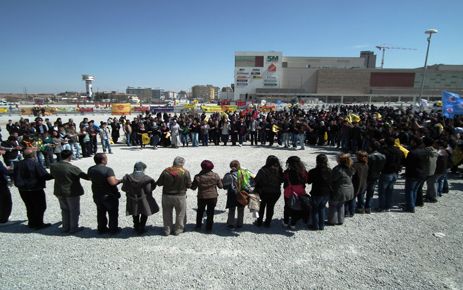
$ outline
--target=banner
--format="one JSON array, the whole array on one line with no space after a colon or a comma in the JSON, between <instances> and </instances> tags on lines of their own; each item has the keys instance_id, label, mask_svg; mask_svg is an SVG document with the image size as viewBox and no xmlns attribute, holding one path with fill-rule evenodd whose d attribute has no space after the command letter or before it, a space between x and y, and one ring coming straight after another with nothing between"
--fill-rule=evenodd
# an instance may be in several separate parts
<instances>
[{"instance_id":1,"label":"banner","mask_svg":"<svg viewBox=\"0 0 463 290\"><path fill-rule=\"evenodd\" d=\"M217 112L223 112L223 110L221 106L215 105L202 105L201 108L203 111L204 112L208 113Z\"/></svg>"},{"instance_id":2,"label":"banner","mask_svg":"<svg viewBox=\"0 0 463 290\"><path fill-rule=\"evenodd\" d=\"M151 106L150 108L150 112L153 114L157 113L172 112L174 111L174 107L172 106Z\"/></svg>"},{"instance_id":3,"label":"banner","mask_svg":"<svg viewBox=\"0 0 463 290\"><path fill-rule=\"evenodd\" d=\"M129 103L114 103L116 104L112 104L112 114L115 115L127 115L131 114L131 104Z\"/></svg>"},{"instance_id":4,"label":"banner","mask_svg":"<svg viewBox=\"0 0 463 290\"><path fill-rule=\"evenodd\" d=\"M0 109L0 113L8 113L8 108L2 107Z\"/></svg>"},{"instance_id":5,"label":"banner","mask_svg":"<svg viewBox=\"0 0 463 290\"><path fill-rule=\"evenodd\" d=\"M22 108L21 111L21 115L31 115L33 114L32 109L33 108Z\"/></svg>"},{"instance_id":6,"label":"banner","mask_svg":"<svg viewBox=\"0 0 463 290\"><path fill-rule=\"evenodd\" d=\"M442 91L442 113L445 118L453 119L455 115L463 115L463 100L460 95L450 92L446 91Z\"/></svg>"},{"instance_id":7,"label":"banner","mask_svg":"<svg viewBox=\"0 0 463 290\"><path fill-rule=\"evenodd\" d=\"M235 105L222 105L224 106L220 106L222 107L222 111L227 112L235 112L237 110L237 106Z\"/></svg>"},{"instance_id":8,"label":"banner","mask_svg":"<svg viewBox=\"0 0 463 290\"><path fill-rule=\"evenodd\" d=\"M150 107L148 106L135 106L134 108L133 106L133 111L138 113L141 112L148 112L150 111Z\"/></svg>"}]
</instances>

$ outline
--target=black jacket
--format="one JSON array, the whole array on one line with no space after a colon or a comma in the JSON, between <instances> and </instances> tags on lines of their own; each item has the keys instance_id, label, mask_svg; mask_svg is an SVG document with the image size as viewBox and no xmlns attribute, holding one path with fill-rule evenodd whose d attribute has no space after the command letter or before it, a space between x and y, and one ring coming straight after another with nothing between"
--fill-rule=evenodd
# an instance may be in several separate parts
<instances>
[{"instance_id":1,"label":"black jacket","mask_svg":"<svg viewBox=\"0 0 463 290\"><path fill-rule=\"evenodd\" d=\"M255 182L255 190L262 196L273 194L281 194L281 185L283 182L283 174L274 168L270 168L262 167L258 172L254 180Z\"/></svg>"},{"instance_id":2,"label":"black jacket","mask_svg":"<svg viewBox=\"0 0 463 290\"><path fill-rule=\"evenodd\" d=\"M383 168L382 173L385 174L389 174L396 173L400 172L400 171L402 167L401 162L402 162L403 154L398 148L394 147L383 147L380 152L386 156L386 161Z\"/></svg>"},{"instance_id":3,"label":"black jacket","mask_svg":"<svg viewBox=\"0 0 463 290\"><path fill-rule=\"evenodd\" d=\"M330 196L332 191L331 186L331 169L327 167L323 168L317 167L309 171L308 176L308 183L313 185L312 186L310 193L313 196Z\"/></svg>"},{"instance_id":4,"label":"black jacket","mask_svg":"<svg viewBox=\"0 0 463 290\"><path fill-rule=\"evenodd\" d=\"M27 191L38 190L42 189L46 187L46 180L54 179L36 160L31 158L28 158L15 163L14 167L13 178L15 186L20 190Z\"/></svg>"},{"instance_id":5,"label":"black jacket","mask_svg":"<svg viewBox=\"0 0 463 290\"><path fill-rule=\"evenodd\" d=\"M429 159L428 157L429 153L423 148L419 148L409 152L406 161L406 173L405 171L406 178L424 179L428 177L429 165Z\"/></svg>"},{"instance_id":6,"label":"black jacket","mask_svg":"<svg viewBox=\"0 0 463 290\"><path fill-rule=\"evenodd\" d=\"M368 155L368 176L367 180L372 181L377 180L379 177L385 165L386 161L386 156L376 151Z\"/></svg>"}]
</instances>

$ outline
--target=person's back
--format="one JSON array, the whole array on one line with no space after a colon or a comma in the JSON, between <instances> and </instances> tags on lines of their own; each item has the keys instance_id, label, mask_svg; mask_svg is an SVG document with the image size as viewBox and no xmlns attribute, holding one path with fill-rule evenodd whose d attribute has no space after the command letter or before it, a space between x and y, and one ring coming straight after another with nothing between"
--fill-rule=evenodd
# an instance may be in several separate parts
<instances>
[{"instance_id":1,"label":"person's back","mask_svg":"<svg viewBox=\"0 0 463 290\"><path fill-rule=\"evenodd\" d=\"M361 162L355 162L352 167L354 168L355 172L353 179L354 190L356 194L358 194L360 189L361 190L365 190L366 189L367 181L369 170L369 164L368 164Z\"/></svg>"},{"instance_id":2,"label":"person's back","mask_svg":"<svg viewBox=\"0 0 463 290\"><path fill-rule=\"evenodd\" d=\"M317 167L312 169L308 172L308 183L313 185L312 186L310 193L313 196L321 196L330 195L331 191L331 174L332 170L328 167Z\"/></svg>"},{"instance_id":3,"label":"person's back","mask_svg":"<svg viewBox=\"0 0 463 290\"><path fill-rule=\"evenodd\" d=\"M403 153L397 148L392 146L388 146L381 149L381 153L385 155L386 159L382 171L383 174L388 174L397 173L401 170L402 164Z\"/></svg>"},{"instance_id":4,"label":"person's back","mask_svg":"<svg viewBox=\"0 0 463 290\"><path fill-rule=\"evenodd\" d=\"M386 157L384 154L377 152L379 151L374 151L374 152L368 155L368 180L374 180L378 179L386 163Z\"/></svg>"},{"instance_id":5,"label":"person's back","mask_svg":"<svg viewBox=\"0 0 463 290\"><path fill-rule=\"evenodd\" d=\"M164 170L156 183L160 186L163 186L163 190L162 193L170 195L185 194L187 189L191 186L191 179L189 171L183 168L179 167L169 167Z\"/></svg>"},{"instance_id":6,"label":"person's back","mask_svg":"<svg viewBox=\"0 0 463 290\"><path fill-rule=\"evenodd\" d=\"M79 168L73 165L68 162L63 160L59 162L51 164L50 167L50 171L51 175L55 178L54 189L54 194L57 196L77 196L85 194L80 183L80 175L82 172Z\"/></svg>"},{"instance_id":7,"label":"person's back","mask_svg":"<svg viewBox=\"0 0 463 290\"><path fill-rule=\"evenodd\" d=\"M38 161L32 158L27 158L20 161L15 164L14 169L13 177L15 186L20 190L36 190L46 188L45 181L52 178L38 162Z\"/></svg>"},{"instance_id":8,"label":"person's back","mask_svg":"<svg viewBox=\"0 0 463 290\"><path fill-rule=\"evenodd\" d=\"M101 164L98 164L93 166L88 169L88 175L92 183L92 191L95 199L100 199L109 194L112 195L117 195L118 191L117 186L113 186L108 183L107 178L114 175L114 171L109 167Z\"/></svg>"},{"instance_id":9,"label":"person's back","mask_svg":"<svg viewBox=\"0 0 463 290\"><path fill-rule=\"evenodd\" d=\"M431 146L429 146L424 148L428 154L427 157L427 163L426 167L427 171L427 176L430 176L435 174L438 156L438 151L434 148Z\"/></svg>"},{"instance_id":10,"label":"person's back","mask_svg":"<svg viewBox=\"0 0 463 290\"><path fill-rule=\"evenodd\" d=\"M283 175L279 172L278 168L270 167L262 167L258 172L255 178L255 187L257 191L261 194L270 193L276 193L281 194L281 185L283 181Z\"/></svg>"},{"instance_id":11,"label":"person's back","mask_svg":"<svg viewBox=\"0 0 463 290\"><path fill-rule=\"evenodd\" d=\"M423 148L417 148L417 149L410 151L407 157L406 162L406 169L405 174L407 178L422 179L426 178L428 176L429 166L429 161L428 157L429 153Z\"/></svg>"},{"instance_id":12,"label":"person's back","mask_svg":"<svg viewBox=\"0 0 463 290\"><path fill-rule=\"evenodd\" d=\"M210 171L209 172L201 173L195 176L193 181L192 190L198 188L198 198L206 199L209 198L215 198L218 196L217 187L223 188L222 180L217 173Z\"/></svg>"},{"instance_id":13,"label":"person's back","mask_svg":"<svg viewBox=\"0 0 463 290\"><path fill-rule=\"evenodd\" d=\"M332 194L330 198L331 201L342 202L352 199L354 195L354 189L352 181L352 177L354 173L354 170L341 165L337 165L337 166L333 168L331 177L332 181Z\"/></svg>"}]
</instances>

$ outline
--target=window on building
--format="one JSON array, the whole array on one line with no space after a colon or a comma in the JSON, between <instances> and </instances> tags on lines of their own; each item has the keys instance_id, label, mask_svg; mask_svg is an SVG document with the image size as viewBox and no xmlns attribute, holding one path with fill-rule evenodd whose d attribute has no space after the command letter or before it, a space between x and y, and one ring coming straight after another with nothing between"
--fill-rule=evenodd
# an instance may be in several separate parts
<instances>
[{"instance_id":1,"label":"window on building","mask_svg":"<svg viewBox=\"0 0 463 290\"><path fill-rule=\"evenodd\" d=\"M264 65L264 57L262 56L256 56L255 59L255 67L263 67Z\"/></svg>"}]
</instances>

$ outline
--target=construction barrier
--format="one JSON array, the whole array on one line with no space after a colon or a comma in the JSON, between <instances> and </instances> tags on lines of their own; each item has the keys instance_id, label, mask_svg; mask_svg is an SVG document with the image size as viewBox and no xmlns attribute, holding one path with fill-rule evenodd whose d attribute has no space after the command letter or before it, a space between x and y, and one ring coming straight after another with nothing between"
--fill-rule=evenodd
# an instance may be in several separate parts
<instances>
[{"instance_id":1,"label":"construction barrier","mask_svg":"<svg viewBox=\"0 0 463 290\"><path fill-rule=\"evenodd\" d=\"M136 106L134 107L133 108L133 112L141 113L144 112L148 112L150 111L150 107L148 106Z\"/></svg>"}]
</instances>

